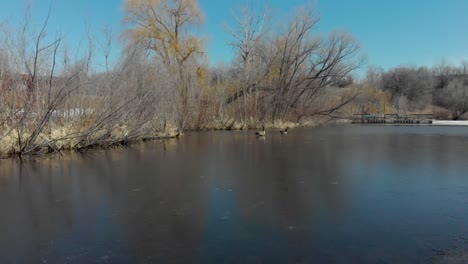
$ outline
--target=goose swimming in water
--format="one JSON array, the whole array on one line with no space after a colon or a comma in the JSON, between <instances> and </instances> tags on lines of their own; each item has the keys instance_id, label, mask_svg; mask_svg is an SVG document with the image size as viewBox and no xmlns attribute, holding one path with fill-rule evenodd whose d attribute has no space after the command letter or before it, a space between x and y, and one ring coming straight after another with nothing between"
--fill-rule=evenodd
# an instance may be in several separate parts
<instances>
[{"instance_id":1,"label":"goose swimming in water","mask_svg":"<svg viewBox=\"0 0 468 264\"><path fill-rule=\"evenodd\" d=\"M256 134L258 136L263 136L261 137L266 136L266 134L265 127L263 126L261 131L257 131Z\"/></svg>"},{"instance_id":2,"label":"goose swimming in water","mask_svg":"<svg viewBox=\"0 0 468 264\"><path fill-rule=\"evenodd\" d=\"M284 135L286 135L288 133L288 129L289 129L287 126L285 130L281 130L280 133Z\"/></svg>"},{"instance_id":3,"label":"goose swimming in water","mask_svg":"<svg viewBox=\"0 0 468 264\"><path fill-rule=\"evenodd\" d=\"M176 131L176 133L175 138L177 139L181 138L180 137L183 133L182 134L182 129L178 128Z\"/></svg>"}]
</instances>

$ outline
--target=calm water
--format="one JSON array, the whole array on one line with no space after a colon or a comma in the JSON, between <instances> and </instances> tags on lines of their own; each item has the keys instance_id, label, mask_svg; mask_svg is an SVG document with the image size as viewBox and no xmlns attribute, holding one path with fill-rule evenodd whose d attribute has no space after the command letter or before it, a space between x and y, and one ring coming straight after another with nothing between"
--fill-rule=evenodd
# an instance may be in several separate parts
<instances>
[{"instance_id":1,"label":"calm water","mask_svg":"<svg viewBox=\"0 0 468 264\"><path fill-rule=\"evenodd\" d=\"M468 249L468 128L418 127L351 126L294 130L286 136L271 132L265 139L258 139L249 132L218 132L194 133L179 140L147 143L126 149L92 152L81 155L66 155L61 159L29 161L21 165L15 160L0 160L0 263L426 263L440 259L443 251L462 251Z\"/></svg>"}]
</instances>

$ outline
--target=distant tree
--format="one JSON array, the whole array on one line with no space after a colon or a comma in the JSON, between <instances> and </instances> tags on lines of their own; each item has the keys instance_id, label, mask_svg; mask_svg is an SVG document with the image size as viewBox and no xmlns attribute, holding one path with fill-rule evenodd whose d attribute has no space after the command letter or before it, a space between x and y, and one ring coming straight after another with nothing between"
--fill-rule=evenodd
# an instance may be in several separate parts
<instances>
[{"instance_id":1,"label":"distant tree","mask_svg":"<svg viewBox=\"0 0 468 264\"><path fill-rule=\"evenodd\" d=\"M460 77L453 80L448 84L447 88L440 93L437 98L438 104L445 107L451 112L453 120L458 120L462 118L468 111L468 79Z\"/></svg>"},{"instance_id":2,"label":"distant tree","mask_svg":"<svg viewBox=\"0 0 468 264\"><path fill-rule=\"evenodd\" d=\"M394 97L394 98L393 102L397 109L397 114L405 114L409 111L410 107L410 105L408 99L405 95L401 95Z\"/></svg>"},{"instance_id":3,"label":"distant tree","mask_svg":"<svg viewBox=\"0 0 468 264\"><path fill-rule=\"evenodd\" d=\"M379 67L375 66L369 66L367 70L365 80L366 84L367 84L376 88L379 86L382 79L383 69Z\"/></svg>"},{"instance_id":4,"label":"distant tree","mask_svg":"<svg viewBox=\"0 0 468 264\"><path fill-rule=\"evenodd\" d=\"M354 83L354 79L352 75L346 75L346 76L339 78L333 78L332 85L337 87L340 88L345 88L350 86Z\"/></svg>"},{"instance_id":5,"label":"distant tree","mask_svg":"<svg viewBox=\"0 0 468 264\"><path fill-rule=\"evenodd\" d=\"M391 97L390 93L374 87L375 86L365 85L360 89L357 99L351 104L354 106L354 114L384 114L391 113L391 106L388 104L391 102L390 97Z\"/></svg>"},{"instance_id":6,"label":"distant tree","mask_svg":"<svg viewBox=\"0 0 468 264\"><path fill-rule=\"evenodd\" d=\"M462 60L461 66L462 74L466 75L467 73L468 75L468 61L464 60L463 62Z\"/></svg>"},{"instance_id":7,"label":"distant tree","mask_svg":"<svg viewBox=\"0 0 468 264\"><path fill-rule=\"evenodd\" d=\"M430 103L434 85L434 81L433 74L426 68L422 67L418 68L408 67L399 67L383 73L381 87L385 90L391 92L394 98L394 104L399 105L397 101L403 96L408 100L408 104L413 108L421 107Z\"/></svg>"},{"instance_id":8,"label":"distant tree","mask_svg":"<svg viewBox=\"0 0 468 264\"><path fill-rule=\"evenodd\" d=\"M442 89L447 88L448 85L452 77L455 76L462 74L463 71L461 67L460 68L454 67L453 66L448 64L445 60L443 60L435 65L432 70L434 77L434 85L435 89Z\"/></svg>"}]
</instances>

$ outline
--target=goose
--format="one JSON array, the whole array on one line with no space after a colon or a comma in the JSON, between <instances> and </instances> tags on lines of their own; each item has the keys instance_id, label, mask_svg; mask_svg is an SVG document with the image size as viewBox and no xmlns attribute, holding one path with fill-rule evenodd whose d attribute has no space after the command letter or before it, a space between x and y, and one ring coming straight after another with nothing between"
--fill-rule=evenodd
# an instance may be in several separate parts
<instances>
[{"instance_id":1,"label":"goose","mask_svg":"<svg viewBox=\"0 0 468 264\"><path fill-rule=\"evenodd\" d=\"M263 126L261 131L258 131L257 130L256 135L261 137L266 136L266 134L265 127Z\"/></svg>"},{"instance_id":2,"label":"goose","mask_svg":"<svg viewBox=\"0 0 468 264\"><path fill-rule=\"evenodd\" d=\"M287 126L285 130L281 130L280 133L284 135L286 135L288 133L288 129L289 129Z\"/></svg>"},{"instance_id":3,"label":"goose","mask_svg":"<svg viewBox=\"0 0 468 264\"><path fill-rule=\"evenodd\" d=\"M182 136L182 129L178 128L176 131L176 133L175 138L177 139L181 138L179 137Z\"/></svg>"}]
</instances>

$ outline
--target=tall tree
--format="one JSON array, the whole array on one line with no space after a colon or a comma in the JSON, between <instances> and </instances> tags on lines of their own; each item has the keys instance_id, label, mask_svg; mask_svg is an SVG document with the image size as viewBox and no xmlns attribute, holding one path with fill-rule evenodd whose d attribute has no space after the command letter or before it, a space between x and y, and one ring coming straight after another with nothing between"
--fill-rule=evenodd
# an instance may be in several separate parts
<instances>
[{"instance_id":1,"label":"tall tree","mask_svg":"<svg viewBox=\"0 0 468 264\"><path fill-rule=\"evenodd\" d=\"M167 66L180 66L187 62L194 55L201 52L200 39L188 31L191 26L200 24L203 16L197 4L196 0L126 0L125 9L125 21L130 27L129 32L133 41L142 41L147 43L148 47L154 51L159 59Z\"/></svg>"},{"instance_id":2,"label":"tall tree","mask_svg":"<svg viewBox=\"0 0 468 264\"><path fill-rule=\"evenodd\" d=\"M253 114L257 114L258 102L258 98L256 93L253 101L250 97L261 78L261 60L260 56L262 52L261 50L265 41L268 37L270 30L270 11L267 9L261 12L256 11L253 7L249 6L239 8L233 15L236 23L228 30L234 40L229 44L234 48L237 57L235 63L238 68L239 82L240 90L234 95L238 97L242 96L243 100L242 108L243 118L247 118L247 109L253 110ZM246 104L250 103L251 107ZM232 98L227 100L234 100Z\"/></svg>"},{"instance_id":3,"label":"tall tree","mask_svg":"<svg viewBox=\"0 0 468 264\"><path fill-rule=\"evenodd\" d=\"M181 117L179 118L182 126L183 120L186 120L188 112L189 76L196 73L196 67L190 68L194 72L190 72L189 66L190 62L196 61L197 55L202 54L201 45L201 39L191 33L192 27L198 25L202 22L203 16L196 0L126 0L125 5L125 16L124 20L129 26L127 34L133 42L142 43L154 52L155 58L163 64L171 75L176 86L181 103Z\"/></svg>"},{"instance_id":4,"label":"tall tree","mask_svg":"<svg viewBox=\"0 0 468 264\"><path fill-rule=\"evenodd\" d=\"M331 85L333 81L347 76L354 70L361 65L362 61L357 56L359 49L359 44L349 35L342 33L335 33L326 38L321 38L314 35L319 19L314 8L302 8L290 21L285 28L280 28L275 35L265 37L258 49L258 57L260 61L256 70L261 74L261 82L248 92L262 93L261 97L265 104L265 115L273 121L284 119L293 112L298 112L297 121L307 112L316 106L316 104L325 88ZM315 114L329 114L350 101L344 98L338 104L326 109L321 109ZM247 94L241 90L228 99L226 103L230 103ZM242 47L243 42L238 40L238 46Z\"/></svg>"}]
</instances>

